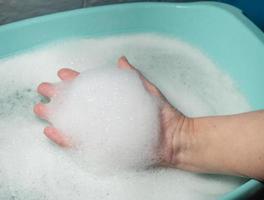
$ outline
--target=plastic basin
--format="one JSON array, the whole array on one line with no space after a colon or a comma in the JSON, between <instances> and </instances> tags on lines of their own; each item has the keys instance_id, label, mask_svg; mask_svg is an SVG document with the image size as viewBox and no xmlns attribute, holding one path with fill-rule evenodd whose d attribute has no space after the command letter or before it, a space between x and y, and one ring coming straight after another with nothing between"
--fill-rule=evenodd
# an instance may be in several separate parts
<instances>
[{"instance_id":1,"label":"plastic basin","mask_svg":"<svg viewBox=\"0 0 264 200\"><path fill-rule=\"evenodd\" d=\"M199 48L218 64L220 68L231 76L239 87L241 91L247 98L253 109L260 109L264 108L264 94L263 90L264 82L264 37L262 32L242 14L240 10L222 3L202 2L198 3L131 3L102 6L69 11L30 19L6 25L0 26L0 58L6 57L12 55L55 41L75 37L97 37L122 34L140 33L144 32L159 33L165 35L174 36L183 40ZM244 199L264 188L263 184L255 180L250 180L233 191L219 198L223 200L240 199Z\"/></svg>"}]
</instances>

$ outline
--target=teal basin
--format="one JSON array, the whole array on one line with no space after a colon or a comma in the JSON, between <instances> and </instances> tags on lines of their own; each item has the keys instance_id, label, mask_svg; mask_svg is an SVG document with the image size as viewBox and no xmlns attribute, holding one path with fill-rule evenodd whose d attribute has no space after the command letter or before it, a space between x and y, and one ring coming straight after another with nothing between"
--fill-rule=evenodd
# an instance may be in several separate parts
<instances>
[{"instance_id":1,"label":"teal basin","mask_svg":"<svg viewBox=\"0 0 264 200\"><path fill-rule=\"evenodd\" d=\"M239 87L241 91L247 98L253 109L264 109L264 94L263 90L264 82L264 37L262 32L241 13L241 11L233 7L219 3L202 2L201 3L134 3L120 4L88 8L65 12L26 20L2 26L0 26L0 58L6 57L12 55L52 42L68 38L77 37L97 37L122 34L126 34L146 32L157 33L165 35L174 36L188 42L205 52L220 68L231 76ZM250 180L233 191L219 198L223 200L238 199L244 199L263 188L263 184L255 180Z\"/></svg>"}]
</instances>

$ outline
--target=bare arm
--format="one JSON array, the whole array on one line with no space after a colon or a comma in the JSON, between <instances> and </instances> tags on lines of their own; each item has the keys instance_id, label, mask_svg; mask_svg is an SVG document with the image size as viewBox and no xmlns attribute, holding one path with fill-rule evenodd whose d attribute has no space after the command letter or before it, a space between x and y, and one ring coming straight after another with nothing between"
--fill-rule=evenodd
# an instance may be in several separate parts
<instances>
[{"instance_id":1,"label":"bare arm","mask_svg":"<svg viewBox=\"0 0 264 200\"><path fill-rule=\"evenodd\" d=\"M181 150L178 154L178 162L175 162L175 166L187 170L199 172L231 174L236 175L252 177L260 180L264 180L264 111L255 111L257 112L252 112L226 116L205 117L189 119L187 124L189 128L187 134L183 139Z\"/></svg>"}]
</instances>

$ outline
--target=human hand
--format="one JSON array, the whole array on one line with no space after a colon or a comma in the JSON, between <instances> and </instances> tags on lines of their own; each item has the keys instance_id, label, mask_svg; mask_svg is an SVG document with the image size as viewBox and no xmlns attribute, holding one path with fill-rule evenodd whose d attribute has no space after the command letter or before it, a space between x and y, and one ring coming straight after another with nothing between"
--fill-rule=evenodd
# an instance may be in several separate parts
<instances>
[{"instance_id":1,"label":"human hand","mask_svg":"<svg viewBox=\"0 0 264 200\"><path fill-rule=\"evenodd\" d=\"M123 55L118 61L118 68L125 70L133 70L137 73L143 84L145 88L151 95L155 96L160 99L162 103L160 109L160 143L158 151L161 163L161 164L175 167L179 166L180 167L182 151L186 150L187 146L186 142L190 134L192 126L191 125L191 119L185 116L171 105L157 87L144 77L142 73L128 62L128 60ZM51 140L61 146L70 148L74 146L73 142L57 129L51 125L44 129L44 134ZM55 86L50 83L41 83L38 87L37 91L42 95L49 98L56 94L56 90ZM70 69L65 68L58 71L59 78L63 81L72 80L78 76L80 73ZM37 116L43 119L48 120L49 111L43 103L39 103L35 105L34 110Z\"/></svg>"}]
</instances>

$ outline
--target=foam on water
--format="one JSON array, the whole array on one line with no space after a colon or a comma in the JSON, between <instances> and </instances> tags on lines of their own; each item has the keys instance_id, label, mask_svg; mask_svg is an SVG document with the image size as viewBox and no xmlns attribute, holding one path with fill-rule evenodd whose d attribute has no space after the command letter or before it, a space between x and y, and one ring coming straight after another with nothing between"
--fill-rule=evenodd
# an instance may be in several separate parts
<instances>
[{"instance_id":1,"label":"foam on water","mask_svg":"<svg viewBox=\"0 0 264 200\"><path fill-rule=\"evenodd\" d=\"M228 114L248 111L250 108L245 99L239 92L229 77L216 68L215 64L198 50L181 41L154 35L144 35L138 35L99 39L82 39L67 41L31 52L0 60L0 77L2 81L0 88L0 174L0 199L63 199L67 200L74 199L166 199L211 199L235 188L245 180L237 178L222 176L212 176L198 175L174 169L161 169L155 168L144 171L128 172L113 175L103 174L101 176L80 166L78 162L50 141L42 133L42 129L48 124L35 118L32 109L34 103L43 99L35 94L35 89L40 82L44 81L57 82L56 71L62 67L70 67L79 71L83 71L93 68L114 66L121 55L126 55L131 63L141 70L151 81L157 85L173 105L189 116L199 116L221 114Z\"/></svg>"}]
</instances>

